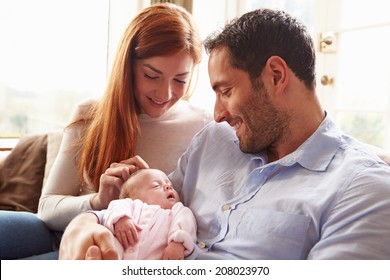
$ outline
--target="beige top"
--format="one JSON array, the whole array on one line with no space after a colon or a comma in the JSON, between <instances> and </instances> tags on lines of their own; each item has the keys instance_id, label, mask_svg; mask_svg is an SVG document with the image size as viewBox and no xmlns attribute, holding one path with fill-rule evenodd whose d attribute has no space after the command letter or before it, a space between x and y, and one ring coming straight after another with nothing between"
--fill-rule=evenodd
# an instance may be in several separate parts
<instances>
[{"instance_id":1,"label":"beige top","mask_svg":"<svg viewBox=\"0 0 390 280\"><path fill-rule=\"evenodd\" d=\"M90 197L94 192L90 185L83 188L78 179L78 170L79 162L78 151L72 146L80 136L83 127L82 123L66 128L58 155L54 163L42 192L38 209L38 215L46 224L52 230L63 231L70 221L76 216L82 212L92 209L90 203ZM138 141L138 145L135 153L139 155L153 168L159 169L168 174L173 171L180 156L188 147L193 136L206 124L212 120L211 114L205 110L198 108L185 101L180 101L160 118L151 118L145 114L139 115L139 120L141 131ZM77 109L73 120L80 118L88 107L90 102L80 105Z\"/></svg>"}]
</instances>

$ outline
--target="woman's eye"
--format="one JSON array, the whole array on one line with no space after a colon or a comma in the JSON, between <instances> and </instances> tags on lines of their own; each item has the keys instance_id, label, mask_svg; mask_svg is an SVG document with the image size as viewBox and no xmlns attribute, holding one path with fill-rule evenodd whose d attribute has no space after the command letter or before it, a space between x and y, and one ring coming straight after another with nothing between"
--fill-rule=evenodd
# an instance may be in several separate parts
<instances>
[{"instance_id":1,"label":"woman's eye","mask_svg":"<svg viewBox=\"0 0 390 280\"><path fill-rule=\"evenodd\" d=\"M188 82L185 80L175 79L175 81L181 84L185 84Z\"/></svg>"},{"instance_id":2,"label":"woman's eye","mask_svg":"<svg viewBox=\"0 0 390 280\"><path fill-rule=\"evenodd\" d=\"M158 76L151 76L147 74L144 74L144 78L145 77L149 79L154 80L158 79Z\"/></svg>"}]
</instances>

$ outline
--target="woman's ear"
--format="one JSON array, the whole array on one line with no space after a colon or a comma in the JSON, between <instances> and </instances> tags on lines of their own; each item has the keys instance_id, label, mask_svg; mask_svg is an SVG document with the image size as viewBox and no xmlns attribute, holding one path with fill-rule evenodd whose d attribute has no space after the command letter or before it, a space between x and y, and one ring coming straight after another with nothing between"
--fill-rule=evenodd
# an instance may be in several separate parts
<instances>
[{"instance_id":1,"label":"woman's ear","mask_svg":"<svg viewBox=\"0 0 390 280\"><path fill-rule=\"evenodd\" d=\"M264 76L265 74L264 80L266 80L270 82L270 86L273 87L277 91L284 90L284 89L287 85L289 78L289 71L288 67L286 63L281 57L277 56L271 56L267 61L265 66L264 69Z\"/></svg>"}]
</instances>

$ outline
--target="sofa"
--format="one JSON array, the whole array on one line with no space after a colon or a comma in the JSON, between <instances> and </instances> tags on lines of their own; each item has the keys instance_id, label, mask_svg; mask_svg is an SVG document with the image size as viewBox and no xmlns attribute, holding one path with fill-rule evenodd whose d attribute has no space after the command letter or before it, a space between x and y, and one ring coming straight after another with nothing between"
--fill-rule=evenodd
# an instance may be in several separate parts
<instances>
[{"instance_id":1,"label":"sofa","mask_svg":"<svg viewBox=\"0 0 390 280\"><path fill-rule=\"evenodd\" d=\"M50 171L60 146L62 138L62 131L54 131L44 134L30 134L21 136L15 147L10 151L0 153L0 210L24 211L36 213L38 208L38 204L42 188Z\"/></svg>"}]
</instances>

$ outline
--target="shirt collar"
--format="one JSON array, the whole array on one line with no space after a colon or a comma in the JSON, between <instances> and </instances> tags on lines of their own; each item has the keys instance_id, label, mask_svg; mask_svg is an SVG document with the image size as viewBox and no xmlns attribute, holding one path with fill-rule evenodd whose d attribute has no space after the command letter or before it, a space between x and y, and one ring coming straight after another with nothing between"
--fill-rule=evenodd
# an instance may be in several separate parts
<instances>
[{"instance_id":1,"label":"shirt collar","mask_svg":"<svg viewBox=\"0 0 390 280\"><path fill-rule=\"evenodd\" d=\"M341 144L342 135L332 120L327 115L318 128L297 150L278 161L279 164L289 166L298 163L303 167L309 170L318 171L325 171L339 148Z\"/></svg>"}]
</instances>

